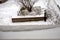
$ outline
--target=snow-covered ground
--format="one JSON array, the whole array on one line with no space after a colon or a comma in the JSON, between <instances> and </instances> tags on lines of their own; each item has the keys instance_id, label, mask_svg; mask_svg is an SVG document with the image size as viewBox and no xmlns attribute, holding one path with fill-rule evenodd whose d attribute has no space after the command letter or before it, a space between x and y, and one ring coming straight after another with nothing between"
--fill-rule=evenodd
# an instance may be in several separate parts
<instances>
[{"instance_id":1,"label":"snow-covered ground","mask_svg":"<svg viewBox=\"0 0 60 40\"><path fill-rule=\"evenodd\" d=\"M11 18L16 17L17 17L17 13L19 12L20 6L16 1L17 0L8 0L6 3L0 4L0 25L49 25L53 23L46 21L48 22L41 21L33 22L29 22L17 23L12 23L12 22ZM41 8L46 8L47 10L47 2L48 4L47 0L38 0L40 1L36 2L34 6L41 6ZM59 3L56 4L59 4L60 3L58 0ZM58 10L57 8L56 12ZM60 13L59 10L58 13Z\"/></svg>"}]
</instances>

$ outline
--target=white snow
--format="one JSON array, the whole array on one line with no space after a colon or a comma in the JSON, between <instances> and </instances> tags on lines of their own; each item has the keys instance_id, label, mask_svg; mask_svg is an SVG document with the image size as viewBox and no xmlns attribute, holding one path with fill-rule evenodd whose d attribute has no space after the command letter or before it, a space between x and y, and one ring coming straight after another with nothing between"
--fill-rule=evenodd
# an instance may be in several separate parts
<instances>
[{"instance_id":1,"label":"white snow","mask_svg":"<svg viewBox=\"0 0 60 40\"><path fill-rule=\"evenodd\" d=\"M46 2L43 2L46 0L39 0L34 4L33 8L35 6L41 6L41 8L48 8L46 6Z\"/></svg>"},{"instance_id":2,"label":"white snow","mask_svg":"<svg viewBox=\"0 0 60 40\"><path fill-rule=\"evenodd\" d=\"M11 18L14 16L18 16L17 15L19 8L19 6L16 2L12 0L8 0L6 3L0 4L0 24L6 23L10 23L11 22Z\"/></svg>"},{"instance_id":3,"label":"white snow","mask_svg":"<svg viewBox=\"0 0 60 40\"><path fill-rule=\"evenodd\" d=\"M34 22L29 22L17 23L12 23L11 18L16 17L17 17L17 13L19 12L20 6L15 0L8 0L6 3L0 4L0 25L49 25L53 23L49 22L40 21ZM48 0L40 0L33 6L41 6L41 8L47 8L47 2L46 1ZM59 4L60 3L59 0L57 4ZM57 8L56 12L58 10ZM60 13L59 11L58 13ZM53 1L52 0L52 2L53 2ZM51 3L51 5L52 5L52 4Z\"/></svg>"},{"instance_id":4,"label":"white snow","mask_svg":"<svg viewBox=\"0 0 60 40\"><path fill-rule=\"evenodd\" d=\"M53 22L54 24L60 24L60 9L58 8L58 6L60 7L60 4L59 5L60 1L59 0L50 0L48 1L49 4L47 5L47 8L49 12L48 12L48 14L51 14L50 18L49 18L49 21ZM59 1L59 2L58 1ZM57 5L58 5L58 6Z\"/></svg>"}]
</instances>

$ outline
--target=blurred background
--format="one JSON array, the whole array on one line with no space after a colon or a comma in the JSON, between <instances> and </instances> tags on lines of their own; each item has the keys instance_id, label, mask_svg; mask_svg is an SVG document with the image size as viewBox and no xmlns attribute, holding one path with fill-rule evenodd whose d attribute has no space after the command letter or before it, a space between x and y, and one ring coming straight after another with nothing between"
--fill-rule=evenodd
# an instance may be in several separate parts
<instances>
[{"instance_id":1,"label":"blurred background","mask_svg":"<svg viewBox=\"0 0 60 40\"><path fill-rule=\"evenodd\" d=\"M0 39L60 39L60 27L52 28L52 29L44 29L44 30L34 30L34 31L20 31L20 32L2 32L0 31ZM0 8L1 8L0 12L1 12L0 15L2 15L2 13L7 16L3 16L3 18L5 18L8 17L8 19L11 18L12 16L18 16L16 15L17 13L16 11L18 11L19 8L19 4L15 2L19 2L16 0L15 1L9 0L8 2L4 3L4 5L3 4L0 4ZM51 7L53 7L53 9L57 10L57 13L59 13L60 14L60 11L58 11L58 8L55 7L55 5L54 5L54 7L52 6ZM42 0L40 4L42 4L41 6L45 8L46 6L43 6ZM57 3L58 4L60 3L60 0L59 0L58 1L56 0ZM43 0L44 3L47 3L48 2ZM12 9L15 10L13 12L11 11ZM54 4L53 1L52 2L53 4L50 4L52 5ZM0 23L2 23L2 20L0 21ZM8 21L7 24L9 23L9 20L7 20ZM6 8L6 5L5 4L7 4L7 8ZM15 5L12 7L12 5ZM10 10L10 7L11 7L11 10ZM8 12L5 14L5 12ZM11 14L14 13L14 15ZM10 14L9 11L11 12ZM17 9L15 9L16 7ZM3 11L1 11L2 9ZM47 4L44 4L47 5ZM17 7L18 6L18 8ZM5 8L3 9L3 8ZM4 10L4 9L6 9ZM7 9L9 9L7 10ZM5 22L6 23L6 21ZM13 4L12 3L13 3ZM1 6L2 5L2 6ZM17 5L17 6L16 5ZM50 5L49 5L50 6ZM54 7L55 7L55 8ZM6 11L5 11L6 10ZM4 12L3 12L4 11ZM9 14L8 13L9 13ZM2 16L1 16L2 17ZM4 20L4 19L3 19ZM11 22L11 21L10 21Z\"/></svg>"}]
</instances>

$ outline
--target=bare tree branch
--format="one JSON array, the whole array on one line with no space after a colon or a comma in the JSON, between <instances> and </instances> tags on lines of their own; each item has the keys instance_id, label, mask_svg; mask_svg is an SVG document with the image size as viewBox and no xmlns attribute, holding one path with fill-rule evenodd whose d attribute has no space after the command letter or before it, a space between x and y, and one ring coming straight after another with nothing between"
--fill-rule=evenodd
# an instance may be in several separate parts
<instances>
[{"instance_id":1,"label":"bare tree branch","mask_svg":"<svg viewBox=\"0 0 60 40\"><path fill-rule=\"evenodd\" d=\"M20 0L20 1L26 9L30 12L32 11L32 8L35 3L37 0Z\"/></svg>"}]
</instances>

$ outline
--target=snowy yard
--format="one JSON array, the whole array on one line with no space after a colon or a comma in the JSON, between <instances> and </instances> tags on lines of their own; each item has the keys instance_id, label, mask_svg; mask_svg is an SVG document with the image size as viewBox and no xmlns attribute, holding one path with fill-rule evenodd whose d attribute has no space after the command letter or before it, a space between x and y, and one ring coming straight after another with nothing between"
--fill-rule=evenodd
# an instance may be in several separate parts
<instances>
[{"instance_id":1,"label":"snowy yard","mask_svg":"<svg viewBox=\"0 0 60 40\"><path fill-rule=\"evenodd\" d=\"M16 0L8 0L6 3L0 4L0 25L50 25L55 23L50 22L48 20L45 23L44 21L37 21L37 22L23 22L23 23L20 22L20 23L12 23L12 20L11 19L15 17L18 17L17 14L19 12L20 9L20 5L17 2ZM47 2L48 0L40 0L39 1L35 3L35 5L34 6L41 6L41 8L49 9L47 8L47 4L48 2ZM55 9L53 8L56 11L57 14L60 13L57 7L55 7L56 5L51 0L52 4L49 5L50 8L52 7L52 4L54 4ZM59 5L59 3L60 3L59 0L57 1L57 3ZM58 12L57 11L58 10ZM51 5L51 6L50 5ZM53 12L54 13L54 12ZM54 15L54 14L53 14ZM22 17L22 16L21 16ZM55 21L55 20L54 20Z\"/></svg>"}]
</instances>

